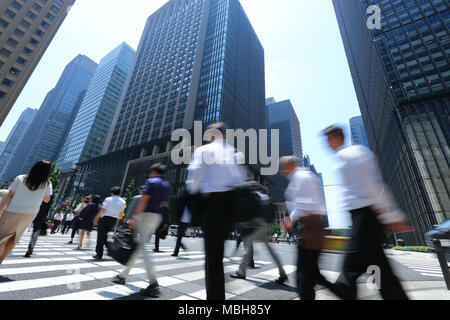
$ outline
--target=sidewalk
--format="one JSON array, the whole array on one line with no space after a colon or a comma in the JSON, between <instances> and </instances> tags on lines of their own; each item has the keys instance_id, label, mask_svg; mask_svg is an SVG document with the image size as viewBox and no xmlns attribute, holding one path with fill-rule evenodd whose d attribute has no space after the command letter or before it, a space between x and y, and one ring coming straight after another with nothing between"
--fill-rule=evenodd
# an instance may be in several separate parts
<instances>
[{"instance_id":1,"label":"sidewalk","mask_svg":"<svg viewBox=\"0 0 450 320\"><path fill-rule=\"evenodd\" d=\"M450 300L450 290L447 289L444 281L409 281L401 283L408 296L411 300ZM369 289L366 284L360 283L358 286L358 300L383 300L377 289ZM327 289L316 291L316 300L341 300Z\"/></svg>"},{"instance_id":2,"label":"sidewalk","mask_svg":"<svg viewBox=\"0 0 450 320\"><path fill-rule=\"evenodd\" d=\"M386 249L385 251L388 256L400 256L420 258L431 259L437 259L436 254L433 252L427 253L421 252L403 251L391 249Z\"/></svg>"}]
</instances>

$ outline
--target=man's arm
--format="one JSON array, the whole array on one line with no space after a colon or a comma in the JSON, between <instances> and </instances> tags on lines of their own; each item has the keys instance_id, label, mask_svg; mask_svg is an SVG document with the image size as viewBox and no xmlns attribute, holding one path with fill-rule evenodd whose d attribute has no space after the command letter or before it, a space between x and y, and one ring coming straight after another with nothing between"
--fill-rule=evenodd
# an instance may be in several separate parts
<instances>
[{"instance_id":1,"label":"man's arm","mask_svg":"<svg viewBox=\"0 0 450 320\"><path fill-rule=\"evenodd\" d=\"M101 208L97 215L95 216L94 221L93 219L94 224L98 224L99 219L102 217L106 210L106 208Z\"/></svg>"},{"instance_id":2,"label":"man's arm","mask_svg":"<svg viewBox=\"0 0 450 320\"><path fill-rule=\"evenodd\" d=\"M146 208L150 200L150 195L148 195L144 194L139 202L136 212L135 212L133 217L129 222L129 227L133 229L134 228L135 228L137 222L137 218L139 218L142 214Z\"/></svg>"}]
</instances>

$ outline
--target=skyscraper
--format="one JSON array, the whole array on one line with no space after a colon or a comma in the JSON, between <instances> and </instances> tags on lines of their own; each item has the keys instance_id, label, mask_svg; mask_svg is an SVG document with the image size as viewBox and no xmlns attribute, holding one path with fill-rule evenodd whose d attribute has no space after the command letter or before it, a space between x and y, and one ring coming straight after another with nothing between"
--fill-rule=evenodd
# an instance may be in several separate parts
<instances>
[{"instance_id":1,"label":"skyscraper","mask_svg":"<svg viewBox=\"0 0 450 320\"><path fill-rule=\"evenodd\" d=\"M98 156L102 153L103 147L122 93L126 81L134 60L135 52L129 45L123 43L116 48L102 59L89 86L86 94L65 142L58 160L58 164L63 170L75 168L76 163Z\"/></svg>"},{"instance_id":2,"label":"skyscraper","mask_svg":"<svg viewBox=\"0 0 450 320\"><path fill-rule=\"evenodd\" d=\"M82 55L77 55L65 68L55 88L48 93L36 115L33 121L10 160L5 169L6 177L10 179L17 175L28 171L36 161L43 160L47 160L52 162L56 161L68 132L71 126L83 99L90 82L97 67L97 64L87 57Z\"/></svg>"},{"instance_id":3,"label":"skyscraper","mask_svg":"<svg viewBox=\"0 0 450 320\"><path fill-rule=\"evenodd\" d=\"M364 124L361 116L357 116L350 119L351 138L352 144L353 145L361 144L366 146L368 147L369 146L366 133L364 126Z\"/></svg>"},{"instance_id":4,"label":"skyscraper","mask_svg":"<svg viewBox=\"0 0 450 320\"><path fill-rule=\"evenodd\" d=\"M417 230L403 237L410 243L424 243L424 233L432 229L433 225L441 222L450 217L449 135L450 83L450 14L448 1L438 0L383 1L349 0L333 0L360 107L370 146L377 156L386 179L402 209L406 212ZM377 5L381 14L381 28L371 24L374 17L373 11L367 11L369 5Z\"/></svg>"},{"instance_id":5,"label":"skyscraper","mask_svg":"<svg viewBox=\"0 0 450 320\"><path fill-rule=\"evenodd\" d=\"M105 145L103 156L84 163L81 170L101 172L110 176L102 178L96 177L91 182L107 179L111 183L120 184L125 174L128 162L165 152L171 150L171 133L178 128L192 129L195 120L202 121L205 126L210 123L220 121L225 122L230 128L255 129L266 128L264 50L243 9L238 0L171 0L149 17L136 54L136 59L126 92L123 96ZM105 187L97 183L93 189L108 192ZM174 173L173 176L180 181L184 178L184 174ZM181 169L173 167L174 171Z\"/></svg>"},{"instance_id":6,"label":"skyscraper","mask_svg":"<svg viewBox=\"0 0 450 320\"><path fill-rule=\"evenodd\" d=\"M5 147L2 153L0 153L0 183L2 184L7 182L7 180L4 180L4 171L5 167L12 155L16 147L19 143L37 113L37 109L26 108L21 114L19 118L9 134L7 139L5 143Z\"/></svg>"},{"instance_id":7,"label":"skyscraper","mask_svg":"<svg viewBox=\"0 0 450 320\"><path fill-rule=\"evenodd\" d=\"M266 99L267 117L267 128L269 133L273 130L279 130L279 152L280 156L295 156L300 166L303 160L303 153L302 144L300 123L290 100L278 102L273 98ZM285 202L285 190L288 185L288 180L279 174L278 174L271 177L274 183L270 187L270 194L276 202Z\"/></svg>"},{"instance_id":8,"label":"skyscraper","mask_svg":"<svg viewBox=\"0 0 450 320\"><path fill-rule=\"evenodd\" d=\"M50 43L56 33L66 17L70 8L76 0L41 0L37 1L15 0L2 0L0 3L0 125L2 124Z\"/></svg>"}]
</instances>

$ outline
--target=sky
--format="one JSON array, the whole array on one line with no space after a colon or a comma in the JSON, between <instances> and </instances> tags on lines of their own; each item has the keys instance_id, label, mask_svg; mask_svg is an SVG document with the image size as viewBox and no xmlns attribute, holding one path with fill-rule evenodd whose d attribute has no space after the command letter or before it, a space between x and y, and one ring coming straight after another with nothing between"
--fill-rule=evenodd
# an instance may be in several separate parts
<instances>
[{"instance_id":1,"label":"sky","mask_svg":"<svg viewBox=\"0 0 450 320\"><path fill-rule=\"evenodd\" d=\"M304 154L309 155L317 170L323 174L329 219L332 227L345 227L351 224L348 214L343 210L340 200L340 180L336 170L336 157L326 146L325 141L320 134L321 130L332 124L341 124L349 132L349 119L360 114L359 108L332 2L327 0L240 0L265 50L266 80L266 97L273 97L278 101L290 99L300 120ZM147 18L168 0L77 0L66 19L54 38L2 126L0 128L0 141L5 141L21 112L27 108L39 108L46 95L56 84L66 65L78 54L84 54L96 62L124 41L137 50Z\"/></svg>"}]
</instances>

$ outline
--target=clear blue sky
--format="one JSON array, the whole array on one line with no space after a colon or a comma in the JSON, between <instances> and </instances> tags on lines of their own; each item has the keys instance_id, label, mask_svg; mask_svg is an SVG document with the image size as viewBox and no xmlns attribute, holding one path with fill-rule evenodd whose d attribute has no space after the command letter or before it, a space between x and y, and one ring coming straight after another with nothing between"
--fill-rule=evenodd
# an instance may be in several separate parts
<instances>
[{"instance_id":1,"label":"clear blue sky","mask_svg":"<svg viewBox=\"0 0 450 320\"><path fill-rule=\"evenodd\" d=\"M354 89L332 3L328 0L240 0L265 49L266 67L266 96L278 100L291 99L301 124L304 153L309 155L317 170L323 173L325 185L339 184L339 178L335 171L336 165L334 156L326 147L319 131L331 124L338 123L348 127L349 118L360 114ZM47 92L55 86L65 66L69 62L79 53L86 55L97 62L112 49L124 41L136 49L138 45L147 18L168 0L77 0L74 6L43 57L0 130L0 140L4 141L21 113L26 107L39 108ZM348 215L342 211L339 199L340 187L326 187L326 193L329 218L333 226L347 226L349 222Z\"/></svg>"}]
</instances>

